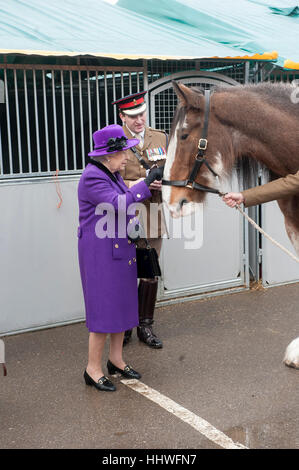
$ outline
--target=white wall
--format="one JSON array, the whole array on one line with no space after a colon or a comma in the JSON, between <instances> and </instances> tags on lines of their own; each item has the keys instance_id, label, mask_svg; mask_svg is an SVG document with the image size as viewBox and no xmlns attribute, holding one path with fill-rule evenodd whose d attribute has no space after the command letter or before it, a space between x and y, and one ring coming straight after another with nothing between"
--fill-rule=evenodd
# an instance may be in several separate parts
<instances>
[{"instance_id":1,"label":"white wall","mask_svg":"<svg viewBox=\"0 0 299 470\"><path fill-rule=\"evenodd\" d=\"M63 201L61 207L57 208L59 200L56 191L56 185L54 181L27 183L20 182L0 185L0 212L1 216L0 235L0 334L84 318L84 308L77 254L77 237L78 215L77 189L78 179L60 181L60 185Z\"/></svg>"}]
</instances>

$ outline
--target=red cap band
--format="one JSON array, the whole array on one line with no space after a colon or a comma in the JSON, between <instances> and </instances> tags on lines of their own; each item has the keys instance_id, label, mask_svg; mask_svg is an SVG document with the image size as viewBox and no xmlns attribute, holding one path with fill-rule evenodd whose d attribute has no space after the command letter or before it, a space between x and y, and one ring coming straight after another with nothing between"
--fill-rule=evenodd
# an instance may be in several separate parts
<instances>
[{"instance_id":1,"label":"red cap band","mask_svg":"<svg viewBox=\"0 0 299 470\"><path fill-rule=\"evenodd\" d=\"M144 102L144 98L142 97L136 100L135 98L133 101L123 104L119 105L119 109L131 108L143 103Z\"/></svg>"}]
</instances>

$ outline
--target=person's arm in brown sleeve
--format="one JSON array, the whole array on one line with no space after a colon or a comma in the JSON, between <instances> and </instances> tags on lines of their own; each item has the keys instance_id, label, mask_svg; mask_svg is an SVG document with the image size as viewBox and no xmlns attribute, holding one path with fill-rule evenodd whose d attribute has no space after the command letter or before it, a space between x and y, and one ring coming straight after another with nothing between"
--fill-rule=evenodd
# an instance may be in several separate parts
<instances>
[{"instance_id":1,"label":"person's arm in brown sleeve","mask_svg":"<svg viewBox=\"0 0 299 470\"><path fill-rule=\"evenodd\" d=\"M233 207L237 204L244 203L245 207L248 207L297 194L299 195L299 170L296 174L291 174L260 186L259 186L245 190L240 193L229 193L222 197L225 203L231 207Z\"/></svg>"}]
</instances>

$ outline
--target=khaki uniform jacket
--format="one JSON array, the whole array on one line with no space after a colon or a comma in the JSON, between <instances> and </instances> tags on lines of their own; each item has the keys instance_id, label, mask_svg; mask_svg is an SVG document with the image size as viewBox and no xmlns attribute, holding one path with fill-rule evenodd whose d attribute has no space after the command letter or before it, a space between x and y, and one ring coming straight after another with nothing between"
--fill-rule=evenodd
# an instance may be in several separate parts
<instances>
[{"instance_id":1,"label":"khaki uniform jacket","mask_svg":"<svg viewBox=\"0 0 299 470\"><path fill-rule=\"evenodd\" d=\"M155 153L154 149L164 148L166 153L167 137L164 131L153 129L149 127L145 127L144 143L142 148L136 147L139 153L144 160L150 167L155 163L159 166L165 165L166 155L161 155L162 159L154 161L149 160L146 153L146 150L150 150ZM163 216L161 212L159 213L159 217L156 225L153 221L150 225L150 204L153 203L162 204L162 195L160 191L151 190L152 196L143 203L146 208L146 215L147 219L146 228L146 234L147 238L160 238L165 231L165 228ZM128 187L133 182L140 178L146 178L146 170L139 161L133 152L134 151L130 151L130 158L124 170L120 171L120 173ZM123 126L124 134L130 139L134 138L127 127ZM143 219L143 223L145 227L145 222Z\"/></svg>"},{"instance_id":2,"label":"khaki uniform jacket","mask_svg":"<svg viewBox=\"0 0 299 470\"><path fill-rule=\"evenodd\" d=\"M245 200L244 203L245 207L249 207L274 200L298 194L299 197L299 171L294 174L290 174L286 176L265 184L261 186L259 186L243 191L242 194Z\"/></svg>"}]
</instances>

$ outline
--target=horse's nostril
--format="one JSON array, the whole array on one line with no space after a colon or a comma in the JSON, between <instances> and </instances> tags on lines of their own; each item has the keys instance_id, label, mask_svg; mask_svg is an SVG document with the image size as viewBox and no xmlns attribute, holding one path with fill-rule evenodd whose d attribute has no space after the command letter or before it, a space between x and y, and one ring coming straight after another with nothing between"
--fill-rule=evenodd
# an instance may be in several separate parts
<instances>
[{"instance_id":1,"label":"horse's nostril","mask_svg":"<svg viewBox=\"0 0 299 470\"><path fill-rule=\"evenodd\" d=\"M180 209L184 206L183 205L188 203L187 199L184 198L179 201L179 205Z\"/></svg>"}]
</instances>

